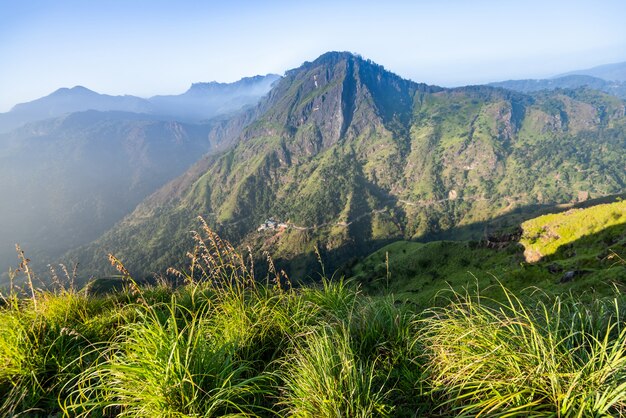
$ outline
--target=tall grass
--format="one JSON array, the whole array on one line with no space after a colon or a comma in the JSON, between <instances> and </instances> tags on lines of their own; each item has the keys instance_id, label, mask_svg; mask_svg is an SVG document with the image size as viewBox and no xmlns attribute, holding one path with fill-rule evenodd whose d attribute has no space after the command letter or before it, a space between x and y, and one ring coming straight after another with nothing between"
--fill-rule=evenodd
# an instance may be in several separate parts
<instances>
[{"instance_id":1,"label":"tall grass","mask_svg":"<svg viewBox=\"0 0 626 418\"><path fill-rule=\"evenodd\" d=\"M3 395L0 405L0 415L13 414L25 411L52 411L57 409L56 399L63 394L63 387L93 356L88 355L93 343L109 340L116 319L111 316L97 315L90 305L84 306L79 295L54 296L42 294L37 309L31 305L0 313L0 360L4 366L0 368L0 390ZM89 321L81 322L78 318L89 315L93 315ZM68 309L62 314L62 308Z\"/></svg>"},{"instance_id":2,"label":"tall grass","mask_svg":"<svg viewBox=\"0 0 626 418\"><path fill-rule=\"evenodd\" d=\"M422 321L421 343L426 348L429 377L433 395L440 406L440 413L458 416L548 416L567 417L622 416L626 411L626 330L622 326L618 300L614 300L613 310L607 310L607 304L592 310L574 300L558 298L551 303L540 302L530 308L513 294L503 288L504 303L479 297L460 296L447 307L430 310Z\"/></svg>"},{"instance_id":3,"label":"tall grass","mask_svg":"<svg viewBox=\"0 0 626 418\"><path fill-rule=\"evenodd\" d=\"M283 378L285 391L280 403L286 406L281 412L287 416L322 417L414 416L425 410L421 393L421 367L416 361L417 355L412 344L414 333L414 314L396 306L393 298L371 299L363 295L354 287L340 280L332 282L324 278L318 287L302 289L301 298L310 306L315 306L317 320L293 338L291 351L280 361L279 375Z\"/></svg>"},{"instance_id":4,"label":"tall grass","mask_svg":"<svg viewBox=\"0 0 626 418\"><path fill-rule=\"evenodd\" d=\"M376 370L378 365L376 359L360 359L354 351L349 331L343 327L320 327L312 330L296 343L293 353L284 360L284 376L286 392L284 397L285 415L303 417L355 417L390 416L391 406L385 404L385 388L375 386Z\"/></svg>"},{"instance_id":5,"label":"tall grass","mask_svg":"<svg viewBox=\"0 0 626 418\"><path fill-rule=\"evenodd\" d=\"M20 297L11 292L0 309L0 416L157 417L269 416L327 417L413 417L422 416L581 417L626 415L626 337L624 296L589 303L573 296L551 299L546 296L522 299L503 288L498 301L475 294L454 294L447 306L416 313L392 297L366 297L352 281L322 277L318 284L294 289L285 275L270 265L268 278L254 277L254 265L202 223L186 269L169 271L185 284L177 288L164 282L154 286L139 286L117 258L110 258L120 274L123 289L113 294L98 295L73 289L49 291L31 289Z\"/></svg>"},{"instance_id":6,"label":"tall grass","mask_svg":"<svg viewBox=\"0 0 626 418\"><path fill-rule=\"evenodd\" d=\"M1 295L5 305L0 312L0 416L11 416L26 413L33 415L50 413L58 410L57 398L64 396L63 387L75 375L80 372L93 357L87 354L94 343L106 341L113 335L120 318L109 310L114 306L111 298L91 298L85 293L74 290L67 268L61 266L69 280L69 288L61 287L57 276L53 277L52 283L59 285L50 290L36 289L33 284L35 277L34 272L28 266L29 261L18 247L21 267L12 273L24 273L27 277L28 292L11 286L7 295Z\"/></svg>"},{"instance_id":7,"label":"tall grass","mask_svg":"<svg viewBox=\"0 0 626 418\"><path fill-rule=\"evenodd\" d=\"M251 414L260 409L270 375L256 372L253 362L247 356L238 354L240 339L250 328L247 290L257 288L243 259L228 242L222 240L202 222L204 235L195 232L196 248L190 255L190 265L187 271L169 270L187 284L173 294L169 303L149 303L139 286L131 286L137 297L133 307L136 312L136 320L124 326L121 333L100 352L100 359L78 376L74 382L71 394L63 403L65 413L78 416L106 415L136 417L208 417L232 414ZM133 284L132 278L121 262L111 255L110 258L127 283Z\"/></svg>"},{"instance_id":8,"label":"tall grass","mask_svg":"<svg viewBox=\"0 0 626 418\"><path fill-rule=\"evenodd\" d=\"M207 311L191 312L178 305L174 296L171 303L165 306L139 307L139 320L126 326L118 337L109 343L98 361L80 375L70 396L64 404L64 411L73 416L91 416L99 414L133 417L147 417L220 416L230 413L246 413L254 410L254 401L258 395L262 395L258 382L262 377L244 377L251 366L247 361L234 359L231 347L211 337L207 330Z\"/></svg>"}]
</instances>

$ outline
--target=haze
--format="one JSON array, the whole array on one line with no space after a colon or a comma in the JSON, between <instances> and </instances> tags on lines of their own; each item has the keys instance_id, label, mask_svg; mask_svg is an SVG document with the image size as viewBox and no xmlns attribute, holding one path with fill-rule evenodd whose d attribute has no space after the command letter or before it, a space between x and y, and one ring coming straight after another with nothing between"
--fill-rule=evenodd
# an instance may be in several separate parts
<instances>
[{"instance_id":1,"label":"haze","mask_svg":"<svg viewBox=\"0 0 626 418\"><path fill-rule=\"evenodd\" d=\"M281 73L329 50L346 50L360 53L404 77L418 81L447 86L487 82L516 78L543 77L579 68L626 60L626 3L619 1L536 1L514 2L488 1L389 1L385 2L361 1L262 2L244 1L214 2L137 0L133 1L35 1L23 2L0 0L0 92L0 111L8 111L13 105L46 95L60 87L83 85L101 93L144 96L181 93L193 82L218 80L227 83L253 74Z\"/></svg>"}]
</instances>

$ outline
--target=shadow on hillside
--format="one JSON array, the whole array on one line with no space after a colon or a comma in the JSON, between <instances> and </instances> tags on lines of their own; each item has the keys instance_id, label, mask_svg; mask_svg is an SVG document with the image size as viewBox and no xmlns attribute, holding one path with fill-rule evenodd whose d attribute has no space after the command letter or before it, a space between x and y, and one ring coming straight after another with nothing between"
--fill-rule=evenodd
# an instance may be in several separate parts
<instances>
[{"instance_id":1,"label":"shadow on hillside","mask_svg":"<svg viewBox=\"0 0 626 418\"><path fill-rule=\"evenodd\" d=\"M542 257L539 263L543 264L565 260L572 260L576 262L578 267L582 268L589 267L595 267L606 264L605 261L609 261L609 264L614 264L620 261L615 257L611 257L611 254L615 254L620 257L626 258L626 223L621 223L604 229L596 233L585 235L571 242L562 245L553 253Z\"/></svg>"},{"instance_id":2,"label":"shadow on hillside","mask_svg":"<svg viewBox=\"0 0 626 418\"><path fill-rule=\"evenodd\" d=\"M404 239L400 237L371 240L367 235L357 236L351 243L329 250L324 250L326 242L318 242L323 269L315 253L305 253L289 259L278 258L274 260L278 270L284 270L294 283L304 283L318 281L323 273L334 277L350 276L353 267L366 256L393 242ZM510 241L515 235L520 223L543 214L561 212L574 208L583 208L603 203L613 202L620 198L626 198L626 193L591 200L581 203L570 205L531 205L518 208L510 212L489 220L462 226L443 231L422 236L411 241L424 242L443 240L464 241L483 241L487 238L499 237ZM264 259L256 259L255 264L255 276L262 279L267 276L267 264ZM553 260L568 256L578 243L570 243L556 254L544 259ZM356 231L371 230L370 220L366 217L359 221L362 225L351 225ZM147 276L133 276L141 282L154 282L154 275ZM112 286L109 282L106 287ZM618 255L623 256L624 252Z\"/></svg>"},{"instance_id":3,"label":"shadow on hillside","mask_svg":"<svg viewBox=\"0 0 626 418\"><path fill-rule=\"evenodd\" d=\"M592 291L605 295L612 294L613 284L626 285L626 265L616 258L610 258L611 249L619 256L626 260L626 224L618 224L594 234L587 235L560 247L555 253L545 257L536 263L523 263L522 248L511 251L511 245L517 242L518 237L508 242L502 242L503 246L489 246L487 241L475 241L473 245L510 255L511 259L507 259L507 276L503 277L514 290L536 285L548 292L561 293L571 291L576 293ZM303 254L291 259L274 259L277 271L284 270L292 282L296 286L320 281L323 275L336 278L352 277L353 268L368 255L397 240L392 238L345 245L335 249L320 251L322 266L315 253ZM100 278L93 283L91 290L96 293L104 293L121 288L122 284L118 278ZM266 260L255 260L255 276L262 282L269 277ZM450 284L444 276L437 280L428 280L427 290L431 288L435 291L449 288ZM154 283L154 277L138 280L144 283ZM422 271L414 278L421 281L420 274L428 276L428 271Z\"/></svg>"},{"instance_id":4,"label":"shadow on hillside","mask_svg":"<svg viewBox=\"0 0 626 418\"><path fill-rule=\"evenodd\" d=\"M516 228L522 223L530 219L547 214L564 212L571 209L586 208L600 204L616 202L619 199L626 199L626 193L622 193L589 200L583 202L571 204L548 204L544 205L538 204L523 206L491 219L484 221L456 227L443 231L426 234L413 240L419 242L425 242L441 240L481 240L487 238L490 234L504 231L510 228Z\"/></svg>"},{"instance_id":5,"label":"shadow on hillside","mask_svg":"<svg viewBox=\"0 0 626 418\"><path fill-rule=\"evenodd\" d=\"M549 295L573 294L587 301L600 297L614 297L616 289L626 295L626 223L621 223L585 236L561 246L556 252L532 264L524 261L523 248L516 239L507 242L503 241L494 246L485 241L464 242L440 241L425 245L408 246L402 245L393 248L389 254L389 269L385 264L385 252L380 251L359 265L348 277L355 277L366 293L379 294L390 291L401 294L404 298L427 305L440 292L449 290L480 289L481 294L496 297L500 282L517 294L534 300L542 294ZM385 272L391 275L385 280Z\"/></svg>"},{"instance_id":6,"label":"shadow on hillside","mask_svg":"<svg viewBox=\"0 0 626 418\"><path fill-rule=\"evenodd\" d=\"M622 198L626 198L626 193L589 200L574 204L546 205L528 205L486 221L457 227L444 231L427 234L412 240L416 242L426 242L443 240L460 241L484 241L504 236L504 240L517 239L516 234L519 229L519 225L525 221L545 214L562 212L575 208L585 208L604 203L610 203ZM327 276L334 275L336 277L349 276L353 267L363 258L385 246L403 238L391 238L389 239L369 240L365 242L353 242L331 250L320 250L321 261ZM322 267L315 253L307 253L288 259L278 259L274 260L278 269L284 270L292 280L303 283L319 280L322 274ZM563 258L571 258L572 249L579 246L579 242L572 242L559 252L544 259L545 262ZM258 277L265 277L267 273L263 266L266 263L260 262L257 269ZM593 237L582 237L579 241L584 242L593 242ZM616 234L620 226L612 232ZM320 249L324 246L319 244Z\"/></svg>"}]
</instances>

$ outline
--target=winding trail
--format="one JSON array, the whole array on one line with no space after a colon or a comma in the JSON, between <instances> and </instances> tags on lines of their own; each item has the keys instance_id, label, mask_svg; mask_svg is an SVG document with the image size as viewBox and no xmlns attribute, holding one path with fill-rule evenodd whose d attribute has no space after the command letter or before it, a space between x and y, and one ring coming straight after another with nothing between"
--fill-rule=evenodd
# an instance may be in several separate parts
<instances>
[{"instance_id":1,"label":"winding trail","mask_svg":"<svg viewBox=\"0 0 626 418\"><path fill-rule=\"evenodd\" d=\"M347 227L356 222L368 216L386 212L390 209L387 207L380 209L375 209L361 214L349 221L329 222L311 226L303 226L288 222L285 224L290 228L302 231L314 230L331 225L343 227ZM427 207L453 200L478 201L487 201L491 200L481 196L472 196L465 198L457 198L453 199L447 198L436 200L425 200L411 201L400 199L390 199L383 203L396 202L401 203L408 206Z\"/></svg>"},{"instance_id":2,"label":"winding trail","mask_svg":"<svg viewBox=\"0 0 626 418\"><path fill-rule=\"evenodd\" d=\"M383 204L394 202L408 206L415 207L427 207L442 204L448 201L463 201L480 202L493 201L493 198L487 198L483 196L470 196L466 197L445 198L436 200L429 199L427 200L417 200L413 201L402 199L397 199L393 198L383 202ZM388 212L390 208L386 206L380 209L375 209L361 214L349 221L329 222L311 226L307 226L297 225L290 222L286 222L287 228L291 228L300 231L308 231L330 226L348 227L354 223L368 216ZM504 210L510 210L516 202L516 198L527 197L527 194L510 195L503 198L506 202L507 206ZM224 226L234 226L250 218L250 215L230 222L222 223L217 224ZM206 215L216 216L214 211Z\"/></svg>"}]
</instances>

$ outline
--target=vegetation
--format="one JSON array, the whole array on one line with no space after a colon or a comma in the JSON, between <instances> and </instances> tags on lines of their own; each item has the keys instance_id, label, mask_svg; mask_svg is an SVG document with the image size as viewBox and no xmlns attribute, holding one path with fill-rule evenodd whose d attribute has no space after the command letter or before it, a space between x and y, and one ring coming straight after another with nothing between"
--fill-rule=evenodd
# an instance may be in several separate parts
<instances>
[{"instance_id":1,"label":"vegetation","mask_svg":"<svg viewBox=\"0 0 626 418\"><path fill-rule=\"evenodd\" d=\"M200 233L193 233L196 244L185 270L170 270L183 284L177 287L165 283L137 286L123 265L113 255L109 258L118 271L121 290L96 294L94 285L78 291L71 285L47 291L33 289L22 295L13 290L4 296L0 316L0 415L13 416L155 417L276 416L320 417L485 416L617 416L626 413L626 333L623 326L626 298L617 292L590 302L573 294L555 297L543 293L511 292L501 285L464 293L448 291L442 307L418 309L391 296L366 296L356 283L323 276L317 285L294 287L287 276L268 259L269 271L264 282L254 278L254 265L204 224ZM15 274L31 275L26 257Z\"/></svg>"},{"instance_id":2,"label":"vegetation","mask_svg":"<svg viewBox=\"0 0 626 418\"><path fill-rule=\"evenodd\" d=\"M525 249L525 254L534 261L555 254L561 248L588 237L593 237L598 242L598 233L602 234L601 241L604 247L617 247L624 244L624 237L620 235L622 227L626 224L626 202L619 201L611 204L598 205L587 209L575 209L559 214L550 214L532 219L522 224L523 234L520 241ZM585 245L588 253L590 249L599 250L597 245L593 246L587 239Z\"/></svg>"},{"instance_id":3,"label":"vegetation","mask_svg":"<svg viewBox=\"0 0 626 418\"><path fill-rule=\"evenodd\" d=\"M242 133L232 148L206 158L153 195L96 242L74 253L86 266L82 279L61 265L62 280L51 266L50 288L40 289L29 260L18 247L20 266L8 272L8 287L0 295L0 416L17 417L337 417L579 417L626 416L626 261L626 202L614 200L626 182L626 120L623 100L586 88L536 92L528 95L490 87L441 88L412 83L350 53L330 53L287 73L258 106L230 121L212 121L210 138L225 140ZM150 135L172 146L207 135L208 127L128 120L137 147L152 130L172 132L177 141ZM42 124L55 132L59 124L85 124L97 142L119 128L118 120L93 129L97 114L89 112ZM118 273L84 284L91 275L103 276L97 261L105 248L117 249L108 259ZM195 212L206 215L199 232L188 233ZM352 263L328 277L324 259L334 267L351 258ZM528 219L558 206L563 212ZM610 203L587 207L598 196ZM78 146L86 131L77 127ZM220 237L214 230L233 239L234 245ZM157 270L162 276L146 280Z\"/></svg>"},{"instance_id":4,"label":"vegetation","mask_svg":"<svg viewBox=\"0 0 626 418\"><path fill-rule=\"evenodd\" d=\"M292 276L307 275L315 264L314 247L319 246L333 269L354 256L363 256L394 239L431 239L433 234L448 232L452 239L459 239L460 231L476 226L472 240L481 238L484 223L519 210L536 215L537 210L623 192L626 176L624 101L592 89L543 91L528 95L485 86L446 89L414 83L348 53L329 53L286 74L258 109L258 113L232 148L211 159L201 169L194 167L185 176L142 203L139 208L92 245L72 253L71 258L79 261L89 276L103 274L102 252L116 249L138 279L180 264L188 247L190 214L202 214L213 228L241 249L251 246L259 255L266 251L290 264ZM269 217L288 224L287 230L256 230Z\"/></svg>"},{"instance_id":5,"label":"vegetation","mask_svg":"<svg viewBox=\"0 0 626 418\"><path fill-rule=\"evenodd\" d=\"M593 306L585 306L570 298L557 298L550 302L539 302L531 308L503 288L506 303L502 303L478 297L459 297L445 308L432 310L424 321L422 341L427 349L427 372L432 391L450 415L471 417L480 416L558 416L564 417L621 416L626 412L626 331L623 326L620 297L606 304L601 302Z\"/></svg>"},{"instance_id":6,"label":"vegetation","mask_svg":"<svg viewBox=\"0 0 626 418\"><path fill-rule=\"evenodd\" d=\"M363 290L370 294L394 293L398 298L411 301L424 308L432 305L435 296L443 290L467 288L478 285L486 296L497 297L492 291L499 280L516 293L530 287L540 288L543 292L556 296L572 292L583 298L591 299L612 295L616 286L621 290L626 283L626 266L616 262L617 256L626 252L626 202L619 201L540 216L523 222L520 228L495 232L478 241L436 241L424 243L399 241L384 247L365 258L351 269L351 273L363 286Z\"/></svg>"}]
</instances>

